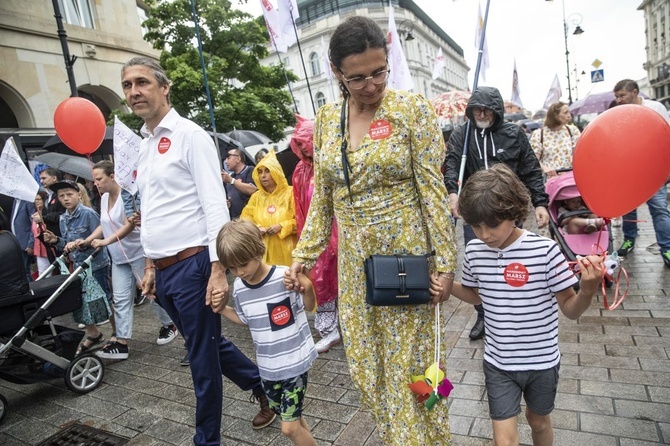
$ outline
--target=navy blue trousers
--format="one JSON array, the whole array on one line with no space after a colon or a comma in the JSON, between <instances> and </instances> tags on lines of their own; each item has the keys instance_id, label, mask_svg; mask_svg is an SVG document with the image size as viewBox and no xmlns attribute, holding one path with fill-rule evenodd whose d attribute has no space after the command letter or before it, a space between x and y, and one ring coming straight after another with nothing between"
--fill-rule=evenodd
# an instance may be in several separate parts
<instances>
[{"instance_id":1,"label":"navy blue trousers","mask_svg":"<svg viewBox=\"0 0 670 446\"><path fill-rule=\"evenodd\" d=\"M193 441L196 446L220 446L220 438L222 407L222 374L243 390L253 390L258 396L263 393L257 366L248 358L231 342L221 335L221 322L220 315L213 313L210 307L205 305L206 290L211 270L208 249L198 254L160 271L156 269L156 289L159 302L169 315L186 341L196 400L196 431Z\"/></svg>"}]
</instances>

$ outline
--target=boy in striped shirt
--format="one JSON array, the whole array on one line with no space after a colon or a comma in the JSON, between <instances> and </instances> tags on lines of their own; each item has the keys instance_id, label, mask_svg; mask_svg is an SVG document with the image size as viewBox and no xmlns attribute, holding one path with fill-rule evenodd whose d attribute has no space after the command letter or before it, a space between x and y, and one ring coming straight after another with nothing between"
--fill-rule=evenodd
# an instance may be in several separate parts
<instances>
[{"instance_id":1,"label":"boy in striped shirt","mask_svg":"<svg viewBox=\"0 0 670 446\"><path fill-rule=\"evenodd\" d=\"M304 294L285 288L284 277L289 268L282 266L271 266L262 262L266 247L263 242L261 232L255 224L247 220L233 220L222 227L217 238L217 252L220 263L236 276L233 289L234 307L226 306L220 313L233 322L249 326L254 343L262 387L269 402L269 408L281 416L281 431L298 446L317 446L302 413L303 402L307 384L307 373L317 354L304 310L313 311L315 304L315 295L311 282L305 274L298 275ZM222 292L213 291L211 307L216 309L226 297Z\"/></svg>"},{"instance_id":2,"label":"boy in striped shirt","mask_svg":"<svg viewBox=\"0 0 670 446\"><path fill-rule=\"evenodd\" d=\"M578 293L573 288L577 280L555 242L517 227L517 222L523 222L527 215L530 199L528 191L516 175L505 164L496 164L489 169L479 171L469 178L459 197L459 211L464 220L471 224L477 238L469 243L466 248L461 283L455 282L451 293L461 300L473 304L483 304L485 311L486 342L483 366L493 428L494 444L519 444L517 417L522 394L526 403L526 416L532 431L533 445L553 445L553 431L550 415L554 407L560 363L558 344L558 308L570 319L577 319L587 309L603 277L602 259L596 255L578 259L581 276Z\"/></svg>"}]
</instances>

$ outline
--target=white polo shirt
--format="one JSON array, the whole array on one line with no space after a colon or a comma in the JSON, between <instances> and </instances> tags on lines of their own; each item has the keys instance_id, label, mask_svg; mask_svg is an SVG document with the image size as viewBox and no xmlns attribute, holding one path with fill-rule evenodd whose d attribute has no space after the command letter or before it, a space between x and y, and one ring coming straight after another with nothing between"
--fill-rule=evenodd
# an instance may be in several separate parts
<instances>
[{"instance_id":1,"label":"white polo shirt","mask_svg":"<svg viewBox=\"0 0 670 446\"><path fill-rule=\"evenodd\" d=\"M181 116L172 108L152 133L147 132L146 125L140 130L144 138L141 143L136 183L141 197L141 242L147 258L158 259L174 255L187 248L195 246L208 246L211 261L218 260L215 244L219 229L230 220L220 174L219 161L212 138L200 127L191 121Z\"/></svg>"}]
</instances>

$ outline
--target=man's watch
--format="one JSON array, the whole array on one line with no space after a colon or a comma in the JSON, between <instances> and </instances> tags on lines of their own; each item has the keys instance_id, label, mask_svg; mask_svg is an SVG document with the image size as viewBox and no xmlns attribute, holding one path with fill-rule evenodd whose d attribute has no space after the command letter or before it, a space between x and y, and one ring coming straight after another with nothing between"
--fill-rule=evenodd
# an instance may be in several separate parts
<instances>
[{"instance_id":1,"label":"man's watch","mask_svg":"<svg viewBox=\"0 0 670 446\"><path fill-rule=\"evenodd\" d=\"M236 180L236 179L231 177L231 180L230 185L234 185L234 184Z\"/></svg>"}]
</instances>

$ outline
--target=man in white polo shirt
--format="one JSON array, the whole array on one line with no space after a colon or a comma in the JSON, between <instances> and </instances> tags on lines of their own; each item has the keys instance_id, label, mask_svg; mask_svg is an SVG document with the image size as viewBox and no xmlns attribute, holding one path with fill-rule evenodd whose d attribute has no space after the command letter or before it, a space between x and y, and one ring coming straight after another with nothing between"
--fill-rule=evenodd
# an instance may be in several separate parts
<instances>
[{"instance_id":1,"label":"man in white polo shirt","mask_svg":"<svg viewBox=\"0 0 670 446\"><path fill-rule=\"evenodd\" d=\"M209 306L212 291L228 292L228 286L223 268L218 261L215 244L219 230L229 219L215 146L207 133L193 122L181 117L171 106L169 100L169 81L161 66L150 58L136 57L125 64L122 71L122 86L127 102L135 114L144 120L137 177L137 184L141 199L141 240L147 259L146 272L142 284L144 294L155 295L185 338L196 397L196 432L193 440L196 446L220 445L222 402L222 373L243 390L251 390L261 403L261 410L252 422L254 429L263 427L273 422L274 414L268 407L260 382L258 367L221 334L221 319Z\"/></svg>"}]
</instances>

